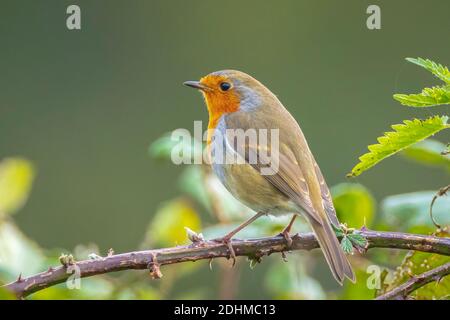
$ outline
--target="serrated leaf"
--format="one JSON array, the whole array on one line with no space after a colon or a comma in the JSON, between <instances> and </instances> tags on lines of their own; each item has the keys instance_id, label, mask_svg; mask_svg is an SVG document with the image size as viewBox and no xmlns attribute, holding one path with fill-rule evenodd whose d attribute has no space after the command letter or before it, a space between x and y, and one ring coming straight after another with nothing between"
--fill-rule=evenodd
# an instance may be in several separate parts
<instances>
[{"instance_id":1,"label":"serrated leaf","mask_svg":"<svg viewBox=\"0 0 450 320\"><path fill-rule=\"evenodd\" d=\"M450 72L447 67L428 59L424 59L419 57L420 58L406 58L406 60L410 62L420 66L431 72L433 74L438 78L447 83L450 83Z\"/></svg>"},{"instance_id":2,"label":"serrated leaf","mask_svg":"<svg viewBox=\"0 0 450 320\"><path fill-rule=\"evenodd\" d=\"M349 236L344 236L341 241L341 246L343 250L346 254L349 254L353 252L353 245L351 241L348 237Z\"/></svg>"},{"instance_id":3,"label":"serrated leaf","mask_svg":"<svg viewBox=\"0 0 450 320\"><path fill-rule=\"evenodd\" d=\"M339 228L333 224L331 224L332 227L337 237L342 237L344 234L343 230L340 228Z\"/></svg>"},{"instance_id":4,"label":"serrated leaf","mask_svg":"<svg viewBox=\"0 0 450 320\"><path fill-rule=\"evenodd\" d=\"M450 84L445 86L437 86L430 88L424 88L421 93L417 94L394 94L393 98L401 103L402 105L414 107L429 107L441 105L450 104Z\"/></svg>"},{"instance_id":5,"label":"serrated leaf","mask_svg":"<svg viewBox=\"0 0 450 320\"><path fill-rule=\"evenodd\" d=\"M384 159L396 153L405 149L410 146L431 136L444 129L449 128L447 123L448 117L446 116L436 116L423 120L417 119L409 120L405 120L403 124L392 125L392 128L396 131L386 132L384 136L378 138L379 144L368 145L369 152L359 157L360 162L357 164L347 176L350 177L355 177L372 167Z\"/></svg>"},{"instance_id":6,"label":"serrated leaf","mask_svg":"<svg viewBox=\"0 0 450 320\"><path fill-rule=\"evenodd\" d=\"M347 236L354 245L363 248L365 248L367 244L367 240L360 234L356 233L350 233L352 234L348 234Z\"/></svg>"}]
</instances>

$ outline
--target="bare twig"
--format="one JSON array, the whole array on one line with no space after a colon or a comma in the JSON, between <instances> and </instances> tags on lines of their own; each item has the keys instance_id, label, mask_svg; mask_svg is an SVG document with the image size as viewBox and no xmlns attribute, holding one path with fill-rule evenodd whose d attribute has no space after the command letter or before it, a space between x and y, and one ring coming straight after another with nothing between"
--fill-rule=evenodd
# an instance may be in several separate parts
<instances>
[{"instance_id":1,"label":"bare twig","mask_svg":"<svg viewBox=\"0 0 450 320\"><path fill-rule=\"evenodd\" d=\"M441 226L438 224L433 215L433 211L432 211L434 204L438 197L441 197L445 195L450 189L450 185L448 185L446 186L441 188L436 194L433 198L430 205L429 214L431 219L433 223L436 227L437 229L441 229Z\"/></svg>"},{"instance_id":2,"label":"bare twig","mask_svg":"<svg viewBox=\"0 0 450 320\"><path fill-rule=\"evenodd\" d=\"M376 300L404 300L410 294L414 291L424 286L429 283L436 281L438 282L444 277L450 274L450 262L431 270L421 274L412 276L409 280L399 286L388 292L376 298Z\"/></svg>"},{"instance_id":3,"label":"bare twig","mask_svg":"<svg viewBox=\"0 0 450 320\"><path fill-rule=\"evenodd\" d=\"M66 281L76 268L80 277L86 277L129 269L149 269L156 278L163 276L160 270L161 266L189 261L193 261L223 257L229 257L229 252L227 246L213 241L206 241L185 246L142 251L138 251L107 256L101 259L78 261L69 269L65 266L60 266L32 276L24 277L4 286L21 298L25 297L32 293ZM368 242L368 248L386 248L412 250L450 255L450 238L442 238L431 236L392 232L384 232L365 230L358 231ZM281 253L290 250L310 250L318 247L318 243L312 233L292 236L292 245L287 249L286 240L281 236L243 240L233 240L232 245L237 256L259 257L277 252Z\"/></svg>"}]
</instances>

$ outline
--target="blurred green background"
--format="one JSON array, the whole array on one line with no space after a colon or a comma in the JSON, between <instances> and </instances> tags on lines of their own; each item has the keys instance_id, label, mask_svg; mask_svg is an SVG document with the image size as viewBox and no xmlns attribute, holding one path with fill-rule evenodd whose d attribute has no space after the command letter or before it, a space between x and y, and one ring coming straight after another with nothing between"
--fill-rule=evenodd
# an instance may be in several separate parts
<instances>
[{"instance_id":1,"label":"blurred green background","mask_svg":"<svg viewBox=\"0 0 450 320\"><path fill-rule=\"evenodd\" d=\"M176 182L182 168L166 162L157 162L148 155L148 145L165 133L177 128L193 129L193 120L203 120L206 127L207 115L200 95L182 86L183 81L196 79L212 71L229 68L245 71L266 84L281 100L299 122L330 186L342 181L369 144L392 124L414 116L421 118L437 113L435 109L413 110L401 106L391 98L394 92L414 92L439 81L418 68L410 66L403 58L422 56L450 65L449 0L417 1L236 1L136 1L61 1L3 0L0 5L0 37L2 44L0 54L0 157L21 156L32 161L38 173L28 202L15 220L24 233L46 248L72 248L80 243L97 243L102 253L112 246L116 252L135 249L144 238L148 223L161 203L179 194ZM437 168L420 167L399 157L394 157L352 181L365 184L378 200L387 195L424 190L435 190L449 182L447 177ZM66 7L75 3L81 7L82 28L79 32L66 29ZM370 3L381 6L382 29L373 31L366 28L366 9ZM257 273L246 271L246 281L253 285L258 282ZM253 289L241 297L262 298ZM450 134L444 133L438 137L443 142L450 141Z\"/></svg>"}]
</instances>

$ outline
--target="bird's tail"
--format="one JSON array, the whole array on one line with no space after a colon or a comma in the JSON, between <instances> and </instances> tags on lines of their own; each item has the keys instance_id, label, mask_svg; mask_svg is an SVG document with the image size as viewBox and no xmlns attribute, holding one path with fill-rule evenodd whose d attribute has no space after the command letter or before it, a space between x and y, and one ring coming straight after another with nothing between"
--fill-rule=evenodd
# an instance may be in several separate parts
<instances>
[{"instance_id":1,"label":"bird's tail","mask_svg":"<svg viewBox=\"0 0 450 320\"><path fill-rule=\"evenodd\" d=\"M355 283L355 276L351 266L347 258L344 253L328 219L324 219L322 224L313 219L309 219L309 221L318 241L323 253L335 279L342 285L345 278L346 277Z\"/></svg>"}]
</instances>

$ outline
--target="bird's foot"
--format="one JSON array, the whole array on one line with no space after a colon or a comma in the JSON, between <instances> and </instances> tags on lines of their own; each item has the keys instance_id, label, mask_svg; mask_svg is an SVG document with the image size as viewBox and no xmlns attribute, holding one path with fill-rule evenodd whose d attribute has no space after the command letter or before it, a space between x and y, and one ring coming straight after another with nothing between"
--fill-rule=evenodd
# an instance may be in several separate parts
<instances>
[{"instance_id":1,"label":"bird's foot","mask_svg":"<svg viewBox=\"0 0 450 320\"><path fill-rule=\"evenodd\" d=\"M288 249L289 248L292 246L293 241L291 236L290 235L289 231L285 229L285 230L282 231L279 235L283 236L286 241Z\"/></svg>"},{"instance_id":2,"label":"bird's foot","mask_svg":"<svg viewBox=\"0 0 450 320\"><path fill-rule=\"evenodd\" d=\"M236 262L236 256L235 252L231 243L231 238L227 237L225 237L221 238L213 239L214 242L223 244L226 246L227 246L229 252L229 256L232 260L232 266L234 266Z\"/></svg>"}]
</instances>

